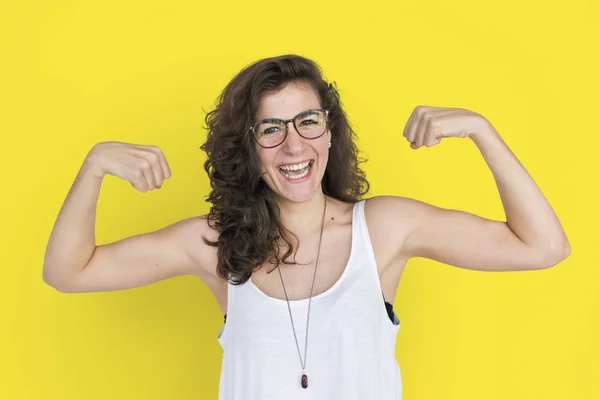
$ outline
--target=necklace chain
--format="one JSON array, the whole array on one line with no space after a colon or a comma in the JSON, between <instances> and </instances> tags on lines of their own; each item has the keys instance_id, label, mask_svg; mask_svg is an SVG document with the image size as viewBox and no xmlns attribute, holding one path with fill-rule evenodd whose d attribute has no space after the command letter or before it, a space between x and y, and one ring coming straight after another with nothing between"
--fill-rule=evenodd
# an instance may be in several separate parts
<instances>
[{"instance_id":1,"label":"necklace chain","mask_svg":"<svg viewBox=\"0 0 600 400\"><path fill-rule=\"evenodd\" d=\"M323 211L323 214L318 246L313 279L310 292L307 316L306 331L305 342L304 361L302 360L295 328L294 324L290 305L289 301L283 280L283 277L279 266L277 267L281 280L287 304L291 322L295 340L298 353L303 372L304 372L306 365L307 352L308 334L311 301L315 281L319 258L324 225L325 218L326 206L327 201L325 199Z\"/></svg>"}]
</instances>

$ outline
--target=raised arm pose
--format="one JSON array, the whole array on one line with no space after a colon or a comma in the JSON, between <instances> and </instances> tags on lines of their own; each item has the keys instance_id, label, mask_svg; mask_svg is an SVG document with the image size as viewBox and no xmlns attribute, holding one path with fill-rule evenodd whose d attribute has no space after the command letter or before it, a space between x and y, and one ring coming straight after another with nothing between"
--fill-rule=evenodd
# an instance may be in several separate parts
<instances>
[{"instance_id":1,"label":"raised arm pose","mask_svg":"<svg viewBox=\"0 0 600 400\"><path fill-rule=\"evenodd\" d=\"M494 175L506 214L506 221L493 221L462 211L445 209L405 197L379 196L366 199L368 183L359 165L355 136L344 113L336 87L323 80L320 69L313 61L292 54L258 61L242 70L224 89L214 110L206 115L208 138L202 148L209 154L205 166L211 182L209 215L191 217L157 230L97 246L94 238L95 210L102 179L107 173L125 179L142 192L158 188L171 174L163 153L156 147L117 142L100 142L89 152L57 218L47 247L43 275L45 282L62 292L110 291L146 285L170 277L192 274L203 280L214 295L226 319L217 337L224 350L219 393L219 399L345 399L401 399L402 390L401 375L394 351L400 322L391 306L406 262L413 257L424 257L462 268L486 271L534 270L554 266L569 255L570 246L560 223L544 195L490 123L482 115L460 108L416 107L403 130L412 149L438 144L445 137L469 138L477 146Z\"/></svg>"}]
</instances>

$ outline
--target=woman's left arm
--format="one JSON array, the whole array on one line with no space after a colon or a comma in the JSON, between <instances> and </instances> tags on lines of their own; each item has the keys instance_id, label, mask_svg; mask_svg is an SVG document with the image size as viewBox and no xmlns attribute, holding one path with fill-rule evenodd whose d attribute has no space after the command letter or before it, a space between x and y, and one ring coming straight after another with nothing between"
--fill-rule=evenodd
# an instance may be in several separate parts
<instances>
[{"instance_id":1,"label":"woman's left arm","mask_svg":"<svg viewBox=\"0 0 600 400\"><path fill-rule=\"evenodd\" d=\"M398 197L378 200L387 204L386 210L397 217L388 219L388 229L392 229L393 222L405 221L407 227L398 250L405 257L427 257L468 269L491 270L516 270L550 268L570 255L570 246L562 226L552 208L537 185L488 120L481 115L468 110L457 108L443 108L419 106L411 114L404 131L404 135L414 149L436 145L445 137L470 138L479 149L494 177L506 215L506 222L489 220L466 212L444 209L414 200Z\"/></svg>"}]
</instances>

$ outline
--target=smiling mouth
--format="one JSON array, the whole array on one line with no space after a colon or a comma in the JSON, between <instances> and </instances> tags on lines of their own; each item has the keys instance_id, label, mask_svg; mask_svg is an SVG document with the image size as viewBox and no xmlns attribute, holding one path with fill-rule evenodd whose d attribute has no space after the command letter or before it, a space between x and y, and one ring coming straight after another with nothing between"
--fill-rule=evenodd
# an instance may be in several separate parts
<instances>
[{"instance_id":1,"label":"smiling mouth","mask_svg":"<svg viewBox=\"0 0 600 400\"><path fill-rule=\"evenodd\" d=\"M306 176L310 171L314 163L314 159L306 162L293 165L288 165L284 167L278 167L278 169L282 175L283 175L287 178L292 180L296 179L300 179Z\"/></svg>"}]
</instances>

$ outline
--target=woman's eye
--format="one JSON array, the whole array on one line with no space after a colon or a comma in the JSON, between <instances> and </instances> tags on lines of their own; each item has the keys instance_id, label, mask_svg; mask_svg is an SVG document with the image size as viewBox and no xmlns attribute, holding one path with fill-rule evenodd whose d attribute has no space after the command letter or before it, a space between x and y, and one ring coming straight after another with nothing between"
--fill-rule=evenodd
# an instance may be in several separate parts
<instances>
[{"instance_id":1,"label":"woman's eye","mask_svg":"<svg viewBox=\"0 0 600 400\"><path fill-rule=\"evenodd\" d=\"M301 122L301 125L307 125L314 124L317 122L313 120L305 120Z\"/></svg>"},{"instance_id":2,"label":"woman's eye","mask_svg":"<svg viewBox=\"0 0 600 400\"><path fill-rule=\"evenodd\" d=\"M276 127L273 127L265 129L262 133L262 135L271 134L276 132L278 128Z\"/></svg>"}]
</instances>

